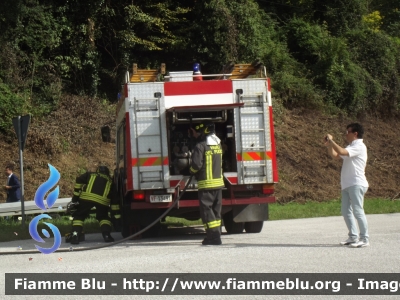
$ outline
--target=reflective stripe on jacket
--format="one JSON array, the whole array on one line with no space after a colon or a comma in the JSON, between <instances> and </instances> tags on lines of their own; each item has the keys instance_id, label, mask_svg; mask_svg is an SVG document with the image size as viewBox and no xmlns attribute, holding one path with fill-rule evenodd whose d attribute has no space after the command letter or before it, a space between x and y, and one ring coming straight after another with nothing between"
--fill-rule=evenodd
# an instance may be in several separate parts
<instances>
[{"instance_id":1,"label":"reflective stripe on jacket","mask_svg":"<svg viewBox=\"0 0 400 300\"><path fill-rule=\"evenodd\" d=\"M222 170L222 149L220 144L216 145L208 145L205 139L197 143L193 151L191 164L190 169L191 174L195 174L196 178L198 182L198 189L214 189L223 188L224 184Z\"/></svg>"},{"instance_id":2,"label":"reflective stripe on jacket","mask_svg":"<svg viewBox=\"0 0 400 300\"><path fill-rule=\"evenodd\" d=\"M106 175L99 173L85 173L77 178L76 183L74 187L74 196L79 196L80 199L85 200L89 200L107 206L109 206L111 198L112 181L110 177Z\"/></svg>"}]
</instances>

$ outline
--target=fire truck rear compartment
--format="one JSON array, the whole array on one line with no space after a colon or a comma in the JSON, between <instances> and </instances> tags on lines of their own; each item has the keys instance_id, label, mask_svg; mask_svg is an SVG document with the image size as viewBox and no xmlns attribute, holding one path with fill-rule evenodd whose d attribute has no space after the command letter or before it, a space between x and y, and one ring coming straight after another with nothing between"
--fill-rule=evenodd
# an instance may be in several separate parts
<instances>
[{"instance_id":1,"label":"fire truck rear compartment","mask_svg":"<svg viewBox=\"0 0 400 300\"><path fill-rule=\"evenodd\" d=\"M188 130L205 121L212 121L215 125L215 133L221 140L223 151L223 160L222 164L223 172L237 172L236 156L235 137L232 129L234 125L233 109L226 110L192 111L179 112L169 111L166 116L167 126L168 153L170 164L170 174L188 176L190 175L189 171L190 157L185 154L191 152L196 143L195 139L190 137ZM262 185L245 185L233 186L226 180L223 192L223 203L222 212L224 225L228 233L241 233L245 228L247 232L261 232L263 221L258 220L268 220L268 205L264 203L254 204L246 204L248 198L253 198L266 197L262 193ZM179 201L177 209L173 209L168 215L172 217L180 217L189 220L198 220L200 217L198 206L198 195L197 186L194 186L186 191ZM160 215L166 210L161 208L155 210L149 209L135 210L141 212L134 213L136 216L131 216L144 226L151 221L150 216ZM146 235L150 235L156 233L156 229ZM148 190L147 194L153 194L155 191ZM163 194L159 190L156 194ZM167 208L168 203L164 204Z\"/></svg>"},{"instance_id":2,"label":"fire truck rear compartment","mask_svg":"<svg viewBox=\"0 0 400 300\"><path fill-rule=\"evenodd\" d=\"M126 141L119 142L117 160L117 166L122 170L119 174L122 189L123 215L125 235L151 223L171 206L171 194L172 201L181 196L175 208L169 212L169 216L182 217L191 220L199 219L198 192L195 179L182 196L182 190L189 178L190 154L196 142L189 134L189 129L204 121L212 121L215 125L216 134L220 139L223 150L222 165L225 183L222 212L224 225L228 233L253 232L261 232L263 221L268 219L268 203L276 202L273 196L273 184L277 181L275 149L273 138L273 126L269 82L261 78L259 79L206 81L202 83L182 82L127 83L125 91L126 100L119 107L119 124L123 124L118 131L120 138L126 132ZM134 192L146 193L142 199L133 199Z\"/></svg>"},{"instance_id":3,"label":"fire truck rear compartment","mask_svg":"<svg viewBox=\"0 0 400 300\"><path fill-rule=\"evenodd\" d=\"M167 136L169 148L170 170L170 175L190 175L189 170L189 157L184 155L192 151L196 143L195 139L189 136L190 127L194 128L196 125L205 121L212 121L215 125L216 135L220 138L223 151L223 162L222 164L223 172L236 172L236 156L234 135L232 134L233 118L233 109L229 110L214 110L199 112L201 111L171 112L167 113Z\"/></svg>"}]
</instances>

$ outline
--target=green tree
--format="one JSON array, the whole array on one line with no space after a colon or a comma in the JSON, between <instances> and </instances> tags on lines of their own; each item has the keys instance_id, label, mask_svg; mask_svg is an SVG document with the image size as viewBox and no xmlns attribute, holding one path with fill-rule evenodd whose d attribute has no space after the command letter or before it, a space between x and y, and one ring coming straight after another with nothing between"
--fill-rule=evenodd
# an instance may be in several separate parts
<instances>
[{"instance_id":1,"label":"green tree","mask_svg":"<svg viewBox=\"0 0 400 300\"><path fill-rule=\"evenodd\" d=\"M194 14L190 17L191 25L189 36L190 57L185 58L192 63L195 59L204 65L206 70L213 72L220 72L222 65L229 61L238 62L248 62L256 59L265 57L269 51L269 46L273 45L272 36L274 33L274 23L259 7L255 1L246 1L242 0L236 1L211 0L207 1L197 1L193 9Z\"/></svg>"},{"instance_id":2,"label":"green tree","mask_svg":"<svg viewBox=\"0 0 400 300\"><path fill-rule=\"evenodd\" d=\"M382 17L382 24L381 29L387 32L390 36L400 38L400 1L384 0L379 0L377 1L370 1L369 8L370 12L377 11Z\"/></svg>"},{"instance_id":3,"label":"green tree","mask_svg":"<svg viewBox=\"0 0 400 300\"><path fill-rule=\"evenodd\" d=\"M370 111L377 111L381 112L385 115L391 115L399 109L400 99L400 45L396 44L393 39L384 32L365 29L367 30L359 30L348 32L347 37L352 54L352 58L357 65L367 71L371 77L370 84L365 90L369 92L367 99ZM376 87L372 91L371 87Z\"/></svg>"},{"instance_id":4,"label":"green tree","mask_svg":"<svg viewBox=\"0 0 400 300\"><path fill-rule=\"evenodd\" d=\"M54 14L53 7L48 5L40 5L38 1L34 0L25 0L18 8L13 18L14 21L7 25L0 39L3 43L4 50L1 55L8 55L0 58L2 63L1 68L0 75L5 83L13 90L18 90L30 95L26 98L30 103L31 107L39 107L39 110L46 107L50 109L56 104L60 94L61 84L57 68L54 61L54 57L58 50L62 42L58 22L55 18ZM8 61L10 52L12 61ZM9 80L12 78L17 78L20 80Z\"/></svg>"},{"instance_id":5,"label":"green tree","mask_svg":"<svg viewBox=\"0 0 400 300\"><path fill-rule=\"evenodd\" d=\"M14 24L16 23L21 10L22 2L24 0L16 0L12 1L0 1L0 32L4 32L9 26Z\"/></svg>"},{"instance_id":6,"label":"green tree","mask_svg":"<svg viewBox=\"0 0 400 300\"><path fill-rule=\"evenodd\" d=\"M326 23L330 32L334 35L340 36L350 30L363 26L362 19L363 16L368 14L368 4L369 0L333 0L329 1L316 1L314 6L315 10L315 14L314 19L320 24Z\"/></svg>"}]
</instances>

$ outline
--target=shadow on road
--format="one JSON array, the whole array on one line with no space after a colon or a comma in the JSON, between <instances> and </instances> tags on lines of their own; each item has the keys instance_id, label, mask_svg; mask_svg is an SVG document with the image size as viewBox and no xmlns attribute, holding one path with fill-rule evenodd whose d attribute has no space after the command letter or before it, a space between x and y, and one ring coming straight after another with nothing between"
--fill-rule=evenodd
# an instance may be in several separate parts
<instances>
[{"instance_id":1,"label":"shadow on road","mask_svg":"<svg viewBox=\"0 0 400 300\"><path fill-rule=\"evenodd\" d=\"M191 227L171 228L161 231L159 237L153 238L127 240L113 246L109 249L121 247L127 248L134 247L179 247L191 245L198 246L202 246L201 242L205 236L205 232L202 226ZM266 248L323 248L342 247L338 244L300 244L290 243L286 244L282 243L271 243L267 241L264 244L259 242L255 243L248 241L243 241L243 237L250 237L257 234L227 234L225 231L222 235L222 240L223 244L220 246L208 246L206 247L227 248L244 248L249 247L253 248L257 247ZM88 248L100 246L106 246L100 233L86 234L86 241L82 242L78 245L73 245L64 242L64 238L59 250L65 251L69 249L72 251L76 250L80 251L84 248ZM3 252L26 250L35 250L35 244L39 244L33 240L23 240L4 243L0 246L0 253ZM116 242L122 239L120 233L114 232L113 236ZM52 239L47 239L46 243L52 244ZM101 249L106 249L109 247L105 247ZM44 247L45 245L40 245Z\"/></svg>"}]
</instances>

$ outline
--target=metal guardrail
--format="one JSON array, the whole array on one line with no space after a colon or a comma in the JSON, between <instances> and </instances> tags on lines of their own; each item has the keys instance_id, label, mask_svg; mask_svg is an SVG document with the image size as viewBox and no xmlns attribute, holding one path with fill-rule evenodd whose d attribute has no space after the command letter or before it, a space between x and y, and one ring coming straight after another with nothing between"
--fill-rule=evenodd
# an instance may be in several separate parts
<instances>
[{"instance_id":1,"label":"metal guardrail","mask_svg":"<svg viewBox=\"0 0 400 300\"><path fill-rule=\"evenodd\" d=\"M47 213L62 212L66 211L67 204L71 201L72 198L58 198L52 208L48 209L44 211L37 207L34 201L24 201L24 209L25 215L34 214ZM10 203L0 203L0 216L10 216L21 215L21 202L14 202ZM46 207L47 207L46 199L44 202Z\"/></svg>"}]
</instances>

